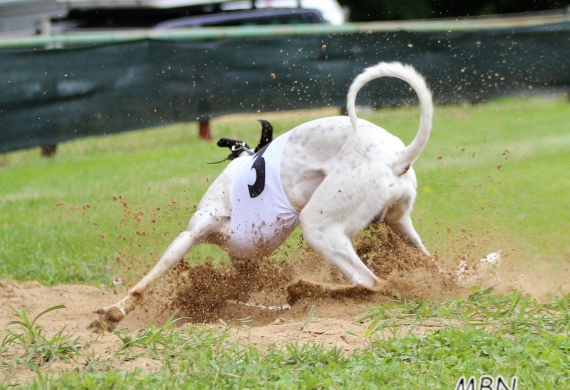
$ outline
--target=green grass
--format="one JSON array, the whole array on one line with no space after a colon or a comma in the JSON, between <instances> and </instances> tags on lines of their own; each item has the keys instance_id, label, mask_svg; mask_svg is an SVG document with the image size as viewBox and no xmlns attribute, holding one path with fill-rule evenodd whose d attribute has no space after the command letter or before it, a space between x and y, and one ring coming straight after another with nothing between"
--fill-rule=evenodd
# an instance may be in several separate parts
<instances>
[{"instance_id":1,"label":"green grass","mask_svg":"<svg viewBox=\"0 0 570 390\"><path fill-rule=\"evenodd\" d=\"M76 350L77 370L59 375L41 375L25 386L32 388L332 388L451 388L461 376L501 375L505 378L517 376L520 388L563 388L570 378L568 296L563 295L546 304L516 293L504 297L480 290L465 301L427 302L398 302L369 309L371 348L349 355L317 345L290 345L282 351L269 346L256 348L229 341L226 333L195 328L151 327L133 335L117 333L124 346L107 360ZM37 149L0 155L0 278L35 280L52 285L65 283L108 284L117 273L129 283L146 271L187 222L201 195L226 164L206 165L227 156L227 152L196 138L196 124L182 124L100 138L85 139L61 144L54 159L43 159ZM554 278L563 279L570 260L570 205L569 188L570 106L562 99L533 98L501 100L474 106L460 105L436 107L432 139L414 167L419 183L413 222L428 247L444 262L455 265L459 258L476 259L500 249L513 266L550 268ZM417 131L418 107L402 107L359 114L409 142ZM256 116L242 116L214 120L214 137L235 137L254 144L260 134ZM122 371L117 364L145 353L162 363L156 373ZM259 116L271 120L278 134L323 113L316 111L305 114ZM223 262L227 257L215 247L200 246L187 257L194 262L210 257ZM427 321L441 321L449 327L421 335L399 332ZM1 369L9 374L13 363L4 333L0 339Z\"/></svg>"},{"instance_id":2,"label":"green grass","mask_svg":"<svg viewBox=\"0 0 570 390\"><path fill-rule=\"evenodd\" d=\"M197 140L196 124L184 124L100 138L85 139L61 144L56 158L42 159L36 149L0 155L0 277L22 280L37 280L45 284L78 282L97 285L110 282L118 258L131 262L135 259L142 269L155 262L170 241L185 228L194 208L213 179L219 174L226 164L208 165L207 162L217 161L228 155L228 151L217 148L214 143ZM222 119L214 123L216 137L230 137L246 139L252 144L259 139L260 124L252 117L237 119ZM217 248L202 246L193 251L193 259L200 259L208 256L225 257ZM307 116L281 120L278 128L282 131L303 122ZM307 117L316 118L321 114L314 112Z\"/></svg>"},{"instance_id":3,"label":"green grass","mask_svg":"<svg viewBox=\"0 0 570 390\"><path fill-rule=\"evenodd\" d=\"M450 107L436 115L433 137L417 165L420 184L417 208L421 215L427 209L429 214L417 225L428 245L432 241L444 246L460 234L459 227L467 227L478 232L493 231L494 238L489 247L480 249L508 251L512 246L517 247L516 256L523 262L537 254L558 261L569 259L570 247L567 239L570 216L570 198L566 195L570 184L570 176L564 174L565 167L570 166L570 156L567 152L570 142L570 109L564 100L551 101L536 99L508 100L466 108ZM452 234L446 234L444 227L451 227ZM433 229L434 222L439 222L440 229Z\"/></svg>"},{"instance_id":4,"label":"green grass","mask_svg":"<svg viewBox=\"0 0 570 390\"><path fill-rule=\"evenodd\" d=\"M37 389L79 388L92 389L163 388L192 388L313 389L317 388L346 389L439 389L452 388L460 377L502 376L509 384L515 376L521 388L538 389L565 388L570 379L569 296L555 297L548 303L540 303L532 298L516 293L505 296L497 296L489 290L478 290L469 299L438 303L397 302L369 310L369 317L373 319L370 329L370 346L360 353L346 355L341 350L320 345L291 343L281 350L270 345L257 348L230 340L229 330L215 331L193 326L174 328L171 318L162 328L141 329L136 335L114 332L121 342L117 350L111 350L103 360L78 352L75 358L77 364L75 370L58 375L39 374L36 380L21 387ZM140 356L150 356L162 365L157 372L131 371L109 368L109 360L114 365ZM448 327L421 335L399 332L404 323L413 329L429 320L449 321ZM3 364L9 364L9 356Z\"/></svg>"},{"instance_id":5,"label":"green grass","mask_svg":"<svg viewBox=\"0 0 570 390\"><path fill-rule=\"evenodd\" d=\"M205 164L225 157L227 152L196 138L196 124L183 124L99 138L90 138L61 144L56 158L42 159L36 149L0 155L0 277L38 281L48 284L76 282L93 284L108 283L122 262L139 263L141 271L155 262L167 245L185 225L206 188L225 166ZM570 109L563 99L528 98L503 100L475 106L461 105L437 107L431 141L415 166L419 182L414 222L428 248L453 261L462 256L478 257L497 250L513 254L514 261L523 263L538 256L544 261L565 266L570 259L570 245L567 239L570 222L570 176L565 174L570 161L567 151L570 144ZM418 107L379 110L359 116L377 123L409 142L417 129ZM260 134L256 115L214 120L214 136L242 138L254 144ZM279 134L306 120L322 116L318 110L303 115L267 114ZM190 256L192 261L206 258L225 259L224 253L212 247L203 246L195 249ZM478 244L472 249L475 238Z\"/></svg>"},{"instance_id":6,"label":"green grass","mask_svg":"<svg viewBox=\"0 0 570 390\"><path fill-rule=\"evenodd\" d=\"M21 356L17 356L12 363L16 365L25 365L33 369L37 368L45 363L53 362L59 359L67 360L70 356L78 353L78 342L79 338L72 339L68 334L64 334L65 330L65 326L52 337L47 337L42 326L36 324L43 315L55 310L64 309L65 305L57 305L43 311L32 320L30 319L26 310L22 309L12 308L13 313L17 319L7 323L4 331L5 335L0 352L3 353L7 351L7 347L11 344L20 345L24 352ZM11 329L16 326L19 327L19 331Z\"/></svg>"}]
</instances>

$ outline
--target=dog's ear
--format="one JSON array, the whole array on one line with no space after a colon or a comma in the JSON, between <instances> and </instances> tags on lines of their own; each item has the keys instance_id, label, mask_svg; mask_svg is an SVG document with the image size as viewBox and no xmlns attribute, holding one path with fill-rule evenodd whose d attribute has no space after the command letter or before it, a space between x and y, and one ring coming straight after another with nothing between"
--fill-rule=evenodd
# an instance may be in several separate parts
<instances>
[{"instance_id":1,"label":"dog's ear","mask_svg":"<svg viewBox=\"0 0 570 390\"><path fill-rule=\"evenodd\" d=\"M272 141L273 137L273 128L269 121L263 120L257 120L261 123L262 127L262 131L261 136L259 143L253 152L257 152Z\"/></svg>"},{"instance_id":2,"label":"dog's ear","mask_svg":"<svg viewBox=\"0 0 570 390\"><path fill-rule=\"evenodd\" d=\"M218 142L217 145L220 147L229 147L232 152L237 151L245 151L249 150L248 153L251 154L251 150L250 146L246 143L240 140L237 140L225 138L221 138Z\"/></svg>"},{"instance_id":3,"label":"dog's ear","mask_svg":"<svg viewBox=\"0 0 570 390\"><path fill-rule=\"evenodd\" d=\"M221 138L216 144L220 147L228 147L231 151L230 155L225 159L220 161L208 163L209 164L215 164L220 163L227 160L232 160L239 157L244 152L245 152L251 155L253 154L250 147L243 141L225 138Z\"/></svg>"},{"instance_id":4,"label":"dog's ear","mask_svg":"<svg viewBox=\"0 0 570 390\"><path fill-rule=\"evenodd\" d=\"M248 149L250 147L245 143L243 141L226 138L222 138L217 142L217 146L222 147L227 147L231 149L232 149L232 147L240 146L244 145Z\"/></svg>"}]
</instances>

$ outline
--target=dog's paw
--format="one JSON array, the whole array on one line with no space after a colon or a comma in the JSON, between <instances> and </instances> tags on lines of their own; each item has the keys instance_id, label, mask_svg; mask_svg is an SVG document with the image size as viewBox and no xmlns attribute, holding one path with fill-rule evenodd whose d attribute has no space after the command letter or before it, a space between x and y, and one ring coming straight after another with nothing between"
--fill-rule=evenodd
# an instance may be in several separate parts
<instances>
[{"instance_id":1,"label":"dog's paw","mask_svg":"<svg viewBox=\"0 0 570 390\"><path fill-rule=\"evenodd\" d=\"M111 332L115 329L118 323L124 319L124 315L120 309L116 306L112 306L98 309L93 313L100 315L98 319L93 321L87 328L93 329L94 332L98 333L106 331Z\"/></svg>"}]
</instances>

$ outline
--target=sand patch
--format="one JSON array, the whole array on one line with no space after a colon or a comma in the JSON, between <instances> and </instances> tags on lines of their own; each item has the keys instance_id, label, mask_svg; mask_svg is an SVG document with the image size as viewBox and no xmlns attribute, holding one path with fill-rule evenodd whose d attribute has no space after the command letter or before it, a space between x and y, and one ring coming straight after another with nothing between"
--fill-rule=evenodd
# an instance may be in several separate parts
<instances>
[{"instance_id":1,"label":"sand patch","mask_svg":"<svg viewBox=\"0 0 570 390\"><path fill-rule=\"evenodd\" d=\"M119 326L125 332L134 333L152 323L161 326L176 309L178 317L185 317L186 326L223 328L222 323L232 325L231 336L243 343L257 346L272 344L283 346L290 342L316 342L348 352L364 349L370 341L364 336L369 324L357 322L364 316L363 309L398 298L411 299L468 297L469 291L456 280L455 269L440 270L438 257L430 258L401 240L382 224L361 234L354 242L355 248L365 263L383 280L372 288L349 285L347 279L336 269L307 248L294 252L299 254L284 261L271 257L240 273L229 264L215 264L208 262L192 266L183 262L171 271L165 281L147 294L139 307L129 314ZM161 363L146 356L120 361L112 357L121 344L116 334L95 334L87 327L96 316L92 311L121 299L127 287L120 285L108 288L73 285L47 287L35 282L0 281L0 327L15 319L11 308L26 308L31 318L49 307L63 303L67 308L48 313L38 322L50 336L66 326L66 333L79 338L90 346L83 356L68 362L57 361L44 369L49 372L62 372L73 369L86 369L85 355L96 356L99 365L110 368L158 370ZM529 292L539 297L548 291L568 292L569 283L555 282L539 271L522 274L507 263L497 267L481 267L476 261L467 265L472 280L468 283L497 284L499 292L508 292L515 289ZM11 370L13 384L32 379L37 374L21 366ZM426 323L413 331L421 333L444 325Z\"/></svg>"}]
</instances>

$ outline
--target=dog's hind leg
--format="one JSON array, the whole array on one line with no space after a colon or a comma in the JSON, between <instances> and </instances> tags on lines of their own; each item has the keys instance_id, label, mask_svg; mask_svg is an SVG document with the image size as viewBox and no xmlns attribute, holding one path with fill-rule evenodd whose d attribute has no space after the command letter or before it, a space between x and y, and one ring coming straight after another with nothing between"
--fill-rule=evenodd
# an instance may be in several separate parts
<instances>
[{"instance_id":1,"label":"dog's hind leg","mask_svg":"<svg viewBox=\"0 0 570 390\"><path fill-rule=\"evenodd\" d=\"M142 280L129 290L126 296L115 304L95 311L99 316L99 320L95 322L90 326L105 328L110 331L114 329L119 322L123 319L125 315L131 311L137 306L146 290L163 276L175 265L181 260L186 253L195 246L205 241L209 235L227 221L227 217L215 217L210 213L200 209L192 218L189 223L188 229L180 234L169 246L155 266L151 270Z\"/></svg>"},{"instance_id":2,"label":"dog's hind leg","mask_svg":"<svg viewBox=\"0 0 570 390\"><path fill-rule=\"evenodd\" d=\"M405 240L410 242L419 249L429 256L429 253L423 244L419 235L414 228L412 222L410 214L411 214L411 209L412 199L407 201L401 201L400 205L408 206L403 208L390 209L386 215L384 221L393 231Z\"/></svg>"},{"instance_id":3,"label":"dog's hind leg","mask_svg":"<svg viewBox=\"0 0 570 390\"><path fill-rule=\"evenodd\" d=\"M410 218L407 218L396 221L390 221L386 220L387 225L396 233L405 239L410 241L412 244L429 256L429 253L423 244L419 235L415 230L413 226L412 222Z\"/></svg>"},{"instance_id":4,"label":"dog's hind leg","mask_svg":"<svg viewBox=\"0 0 570 390\"><path fill-rule=\"evenodd\" d=\"M339 268L344 275L348 277L352 284L361 284L370 287L379 280L373 273L361 260L356 253L353 247L349 237L333 227L325 227L323 226L316 230L303 230L303 237L310 247L334 265Z\"/></svg>"},{"instance_id":5,"label":"dog's hind leg","mask_svg":"<svg viewBox=\"0 0 570 390\"><path fill-rule=\"evenodd\" d=\"M362 284L366 286L371 286L379 280L374 274L360 259L353 248L350 237L360 231L367 226L374 216L380 213L385 202L381 197L381 193L377 188L381 180L374 182L356 179L372 177L379 172L376 164L361 164L355 167L351 164L346 164L344 168L340 168L329 174L313 194L310 200L300 213L300 222L303 232L303 237L310 247L342 271L353 284Z\"/></svg>"}]
</instances>

